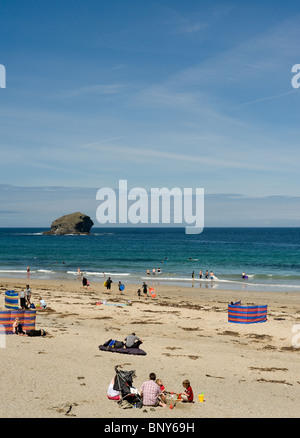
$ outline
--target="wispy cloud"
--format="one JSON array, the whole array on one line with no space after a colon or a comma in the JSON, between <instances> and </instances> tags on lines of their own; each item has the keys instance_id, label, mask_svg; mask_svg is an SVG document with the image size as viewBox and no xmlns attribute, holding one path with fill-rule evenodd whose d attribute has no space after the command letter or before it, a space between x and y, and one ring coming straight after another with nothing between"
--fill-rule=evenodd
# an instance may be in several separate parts
<instances>
[{"instance_id":1,"label":"wispy cloud","mask_svg":"<svg viewBox=\"0 0 300 438\"><path fill-rule=\"evenodd\" d=\"M202 22L195 23L187 22L185 23L184 23L177 28L178 33L182 34L186 34L188 35L198 33L202 31L203 31L209 27L208 23Z\"/></svg>"},{"instance_id":2,"label":"wispy cloud","mask_svg":"<svg viewBox=\"0 0 300 438\"><path fill-rule=\"evenodd\" d=\"M50 185L52 181L60 185L81 185L113 184L121 174L130 176L136 185L147 180L148 187L154 177L157 184L173 182L190 187L201 181L201 185L215 191L220 187L225 191L239 190L247 194L296 193L299 189L300 150L296 140L300 134L298 119L299 105L295 96L299 90L291 89L291 66L299 61L299 6L292 11L284 5L273 4L272 13L265 17L267 9L255 1L244 8L236 2L220 2L188 2L184 6L177 2L135 2L133 6L118 0L114 2L92 2L81 18L76 8L72 8L72 19L82 25L65 32L65 18L70 13L66 4L63 8L66 15L59 17L60 31L53 41L46 31L42 42L33 37L41 27L41 20L33 19L31 39L22 33L32 16L15 15L9 5L7 11L15 24L0 29L8 42L7 53L14 61L10 67L10 85L1 99L0 119L1 141L1 174L4 181L22 184ZM13 210L12 205L0 207L5 211ZM47 24L47 14L42 13L42 22ZM60 51L55 49L54 44L60 44ZM14 51L17 41L20 49Z\"/></svg>"},{"instance_id":3,"label":"wispy cloud","mask_svg":"<svg viewBox=\"0 0 300 438\"><path fill-rule=\"evenodd\" d=\"M102 144L105 144L113 142L119 140L125 139L127 137L125 136L118 136L116 137L106 138L101 140L84 145L81 146L81 148L86 149L93 149L94 147L98 147Z\"/></svg>"},{"instance_id":4,"label":"wispy cloud","mask_svg":"<svg viewBox=\"0 0 300 438\"><path fill-rule=\"evenodd\" d=\"M9 215L14 214L18 214L22 213L20 211L12 210L0 210L0 215Z\"/></svg>"},{"instance_id":5,"label":"wispy cloud","mask_svg":"<svg viewBox=\"0 0 300 438\"><path fill-rule=\"evenodd\" d=\"M112 95L116 95L120 93L125 89L126 85L124 84L119 83L116 83L112 84L103 84L91 85L83 87L78 88L76 89L66 90L61 93L63 97L76 97L85 95L90 94L95 94Z\"/></svg>"},{"instance_id":6,"label":"wispy cloud","mask_svg":"<svg viewBox=\"0 0 300 438\"><path fill-rule=\"evenodd\" d=\"M171 152L150 148L139 148L124 146L108 145L96 143L82 146L83 148L101 151L108 151L112 153L118 154L119 158L122 155L122 159L132 162L138 157L161 159L165 159L170 162L174 161L181 162L197 163L205 165L209 165L215 167L219 167L232 169L236 168L261 170L265 170L267 167L260 163L249 163L242 161L235 161L208 157L189 154L177 153L173 151Z\"/></svg>"},{"instance_id":7,"label":"wispy cloud","mask_svg":"<svg viewBox=\"0 0 300 438\"><path fill-rule=\"evenodd\" d=\"M278 94L278 95L266 97L254 100L247 102L242 103L239 105L238 105L235 107L236 109L241 108L244 106L252 105L254 104L261 103L273 100L280 99L284 97L288 96L292 94L296 94L294 93L298 91L294 89L287 92Z\"/></svg>"},{"instance_id":8,"label":"wispy cloud","mask_svg":"<svg viewBox=\"0 0 300 438\"><path fill-rule=\"evenodd\" d=\"M232 97L237 96L237 92L242 85L245 93L248 90L254 90L260 82L259 94L263 85L265 88L277 86L279 88L283 78L281 73L286 72L286 84L290 84L290 70L291 66L290 62L291 58L297 63L298 43L300 35L299 20L299 14L274 26L257 35L253 35L241 43L237 41L235 45L231 47L219 52L195 65L177 72L169 77L168 82L168 86L179 87L200 87L200 89L207 90L207 86L211 84L210 92L214 95L214 90L219 92L231 86L233 90Z\"/></svg>"}]
</instances>

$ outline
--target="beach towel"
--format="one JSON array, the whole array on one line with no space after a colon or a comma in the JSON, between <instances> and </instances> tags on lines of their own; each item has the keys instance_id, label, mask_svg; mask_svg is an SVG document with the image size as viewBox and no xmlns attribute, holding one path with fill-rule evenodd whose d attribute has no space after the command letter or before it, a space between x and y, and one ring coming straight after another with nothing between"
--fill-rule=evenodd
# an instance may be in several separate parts
<instances>
[{"instance_id":1,"label":"beach towel","mask_svg":"<svg viewBox=\"0 0 300 438\"><path fill-rule=\"evenodd\" d=\"M105 300L99 300L96 304L96 305L100 305L104 304L102 305L113 306L132 306L132 304L129 300L127 303L120 303L118 302L110 303Z\"/></svg>"},{"instance_id":2,"label":"beach towel","mask_svg":"<svg viewBox=\"0 0 300 438\"><path fill-rule=\"evenodd\" d=\"M104 345L99 345L99 349L102 351L106 351L116 353L126 354L135 355L146 355L146 352L143 350L139 348L118 348L112 347L114 348Z\"/></svg>"}]
</instances>

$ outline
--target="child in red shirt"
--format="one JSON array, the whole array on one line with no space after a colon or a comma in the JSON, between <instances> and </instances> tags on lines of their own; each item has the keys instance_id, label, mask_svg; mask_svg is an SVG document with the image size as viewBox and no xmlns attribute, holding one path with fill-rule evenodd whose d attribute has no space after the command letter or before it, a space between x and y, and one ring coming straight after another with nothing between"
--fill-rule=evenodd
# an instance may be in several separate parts
<instances>
[{"instance_id":1,"label":"child in red shirt","mask_svg":"<svg viewBox=\"0 0 300 438\"><path fill-rule=\"evenodd\" d=\"M164 394L166 392L165 387L163 384L161 379L157 379L156 382L156 383L160 388L161 392Z\"/></svg>"},{"instance_id":2,"label":"child in red shirt","mask_svg":"<svg viewBox=\"0 0 300 438\"><path fill-rule=\"evenodd\" d=\"M190 382L189 380L184 380L182 383L182 384L185 389L183 393L181 393L181 399L186 402L192 403L193 401L193 391L191 387Z\"/></svg>"}]
</instances>

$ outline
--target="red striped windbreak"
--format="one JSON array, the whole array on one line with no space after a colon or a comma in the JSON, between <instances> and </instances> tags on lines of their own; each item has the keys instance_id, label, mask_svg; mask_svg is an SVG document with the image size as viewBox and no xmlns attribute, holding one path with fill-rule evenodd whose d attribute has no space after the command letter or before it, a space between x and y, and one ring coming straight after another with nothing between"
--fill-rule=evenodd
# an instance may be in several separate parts
<instances>
[{"instance_id":1,"label":"red striped windbreak","mask_svg":"<svg viewBox=\"0 0 300 438\"><path fill-rule=\"evenodd\" d=\"M25 311L24 314L24 323L23 327L25 331L30 330L34 330L35 328L36 314L36 310L31 310L29 311Z\"/></svg>"},{"instance_id":2,"label":"red striped windbreak","mask_svg":"<svg viewBox=\"0 0 300 438\"><path fill-rule=\"evenodd\" d=\"M35 329L36 315L36 310L24 310L20 309L18 310L12 310L0 311L0 334L13 334L12 327L16 317L20 318L20 322L25 330Z\"/></svg>"},{"instance_id":3,"label":"red striped windbreak","mask_svg":"<svg viewBox=\"0 0 300 438\"><path fill-rule=\"evenodd\" d=\"M247 324L258 323L267 321L267 305L247 306L241 306L240 302L228 305L228 322L235 323Z\"/></svg>"}]
</instances>

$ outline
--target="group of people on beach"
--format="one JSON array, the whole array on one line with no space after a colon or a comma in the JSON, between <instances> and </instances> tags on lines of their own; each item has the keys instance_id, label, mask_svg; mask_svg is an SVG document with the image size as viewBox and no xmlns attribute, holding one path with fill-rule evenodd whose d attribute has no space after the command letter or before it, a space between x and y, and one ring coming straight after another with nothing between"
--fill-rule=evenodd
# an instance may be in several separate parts
<instances>
[{"instance_id":1,"label":"group of people on beach","mask_svg":"<svg viewBox=\"0 0 300 438\"><path fill-rule=\"evenodd\" d=\"M25 309L23 310L30 308L31 304L31 299L32 293L31 289L29 285L26 285L26 289L24 290L23 288L19 293L20 305L21 309Z\"/></svg>"},{"instance_id":2,"label":"group of people on beach","mask_svg":"<svg viewBox=\"0 0 300 438\"><path fill-rule=\"evenodd\" d=\"M163 271L159 268L156 270L154 267L152 270L152 275L155 275L156 273L159 274ZM150 277L150 271L148 268L146 272L148 277L149 275Z\"/></svg>"},{"instance_id":3,"label":"group of people on beach","mask_svg":"<svg viewBox=\"0 0 300 438\"><path fill-rule=\"evenodd\" d=\"M142 292L145 297L149 296L148 295L148 286L144 281L141 287L137 289L137 294L140 299ZM104 282L103 284L106 288L109 293L111 292L112 285L113 281L109 276ZM123 295L123 292L125 288L125 284L120 281L118 283L118 289L121 295ZM86 277L83 277L82 282L83 287L87 289L88 288L90 288L90 284Z\"/></svg>"},{"instance_id":4,"label":"group of people on beach","mask_svg":"<svg viewBox=\"0 0 300 438\"><path fill-rule=\"evenodd\" d=\"M46 308L47 306L45 301L40 296L40 304L35 305L31 302L32 292L30 286L26 284L26 290L22 289L19 293L20 302L20 306L22 310L34 309L37 307ZM12 332L17 335L34 337L39 336L46 336L46 332L42 329L38 330L32 329L28 330L24 330L23 326L19 317L16 317L12 325Z\"/></svg>"},{"instance_id":5,"label":"group of people on beach","mask_svg":"<svg viewBox=\"0 0 300 438\"><path fill-rule=\"evenodd\" d=\"M133 388L132 394L138 394L142 401L142 406L152 406L154 407L159 406L166 407L166 401L168 394L173 400L175 395L174 391L167 391L161 379L156 379L156 374L152 372L149 376L149 380L146 381L141 385L140 390ZM117 348L138 349L143 342L142 338L139 338L134 332L125 337L124 342L117 342L123 346ZM180 394L176 394L176 401L180 401L192 403L193 401L193 391L189 380L184 380L182 383L184 390ZM118 401L122 399L122 393L118 390L114 389L114 380L113 378L108 387L107 394L108 399Z\"/></svg>"},{"instance_id":6,"label":"group of people on beach","mask_svg":"<svg viewBox=\"0 0 300 438\"><path fill-rule=\"evenodd\" d=\"M141 292L146 298L148 295L148 285L144 282L143 281L142 287L137 289L137 294L139 299L141 296ZM104 283L104 284L109 292L111 291L111 285L113 282L113 281L109 276L108 278ZM123 295L123 292L125 288L125 284L120 281L118 283L118 288L121 295Z\"/></svg>"},{"instance_id":7,"label":"group of people on beach","mask_svg":"<svg viewBox=\"0 0 300 438\"><path fill-rule=\"evenodd\" d=\"M144 296L147 297L148 295L148 286L144 281L142 285L142 291ZM139 298L141 297L141 289L139 288L138 287L137 293Z\"/></svg>"},{"instance_id":8,"label":"group of people on beach","mask_svg":"<svg viewBox=\"0 0 300 438\"><path fill-rule=\"evenodd\" d=\"M39 304L35 305L31 300L32 296L32 291L29 285L26 285L26 289L25 290L23 289L19 292L20 306L22 310L33 309L37 307L46 308L47 306L46 302L45 301L41 296L39 299Z\"/></svg>"},{"instance_id":9,"label":"group of people on beach","mask_svg":"<svg viewBox=\"0 0 300 438\"><path fill-rule=\"evenodd\" d=\"M36 329L24 330L24 329L19 317L16 317L13 323L12 328L13 334L15 334L21 336L37 337L38 336L46 336L46 332L44 329L34 330Z\"/></svg>"},{"instance_id":10,"label":"group of people on beach","mask_svg":"<svg viewBox=\"0 0 300 438\"><path fill-rule=\"evenodd\" d=\"M193 403L194 399L193 392L190 381L187 379L182 382L183 390L182 392L178 394L173 392L167 391L161 379L157 378L155 373L151 372L149 375L149 379L143 382L139 390L133 391L133 395L136 394L140 396L143 406L150 407L159 407L157 406L166 407L167 405L167 397L169 397L176 402L180 401L188 403ZM109 400L121 401L122 397L120 391L114 389L115 378L113 378L110 383L107 390L107 396ZM130 394L127 398L130 403Z\"/></svg>"},{"instance_id":11,"label":"group of people on beach","mask_svg":"<svg viewBox=\"0 0 300 438\"><path fill-rule=\"evenodd\" d=\"M213 271L208 272L208 271L207 269L204 275L202 272L202 270L200 270L199 273L199 278L201 279L206 278L204 279L209 279L213 280L215 277L214 273L213 272ZM195 273L193 270L192 275L192 279L195 279Z\"/></svg>"}]
</instances>

